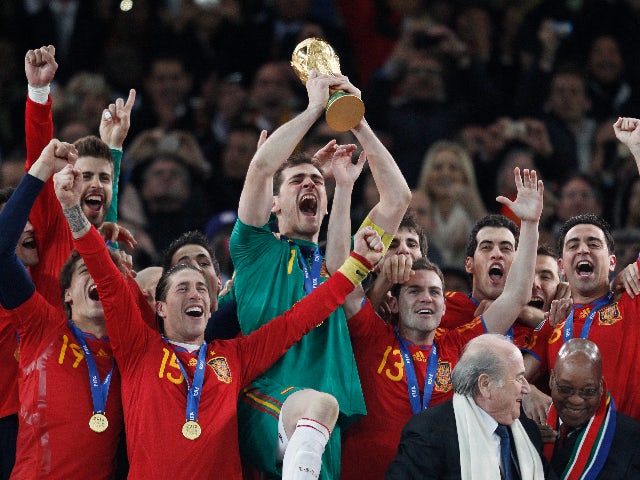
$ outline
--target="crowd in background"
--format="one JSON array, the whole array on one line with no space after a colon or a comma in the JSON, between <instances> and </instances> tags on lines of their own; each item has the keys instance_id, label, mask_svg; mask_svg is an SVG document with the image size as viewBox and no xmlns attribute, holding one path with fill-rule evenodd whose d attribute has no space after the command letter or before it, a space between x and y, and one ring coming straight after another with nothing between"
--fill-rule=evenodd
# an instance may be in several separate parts
<instances>
[{"instance_id":1,"label":"crowd in background","mask_svg":"<svg viewBox=\"0 0 640 480\"><path fill-rule=\"evenodd\" d=\"M305 108L307 92L289 64L294 46L309 35L326 39L339 55L342 70L362 92L368 121L389 148L414 193L412 204L428 234L431 253L442 267L462 267L467 236L474 221L489 212L511 214L494 200L497 194L513 198L512 166L538 169L545 183L545 207L541 224L541 239L553 240L561 224L569 217L588 212L602 215L614 228L620 267L632 262L640 245L640 184L630 152L616 142L611 124L620 116L635 116L640 110L640 3L636 0L269 0L136 0L130 1L26 0L5 5L0 13L0 186L16 185L23 172L25 88L21 57L30 47L53 44L60 67L52 89L55 136L68 142L97 131L101 110L132 87L138 91L124 153L118 218L134 232L139 244L133 260L139 269L156 263L169 241L188 229L202 229L216 246L226 276L233 267L225 264L225 242L233 223L244 176L262 129L270 132ZM354 226L377 200L374 182L365 171L358 183L352 214ZM313 152L336 136L341 144L353 142L351 133L335 133L320 123L301 148Z\"/></svg>"}]
</instances>

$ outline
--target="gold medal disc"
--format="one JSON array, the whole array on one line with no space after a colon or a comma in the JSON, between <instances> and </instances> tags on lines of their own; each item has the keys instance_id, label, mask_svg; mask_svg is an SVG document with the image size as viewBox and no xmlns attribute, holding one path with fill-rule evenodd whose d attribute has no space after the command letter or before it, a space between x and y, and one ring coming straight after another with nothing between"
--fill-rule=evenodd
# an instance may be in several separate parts
<instances>
[{"instance_id":1,"label":"gold medal disc","mask_svg":"<svg viewBox=\"0 0 640 480\"><path fill-rule=\"evenodd\" d=\"M91 417L89 421L89 425L91 430L97 433L101 433L105 431L108 427L109 423L107 418L104 414L100 413L94 413Z\"/></svg>"},{"instance_id":2,"label":"gold medal disc","mask_svg":"<svg viewBox=\"0 0 640 480\"><path fill-rule=\"evenodd\" d=\"M186 421L182 428L182 433L184 437L188 439L193 440L197 439L201 434L201 428L199 424L195 421Z\"/></svg>"}]
</instances>

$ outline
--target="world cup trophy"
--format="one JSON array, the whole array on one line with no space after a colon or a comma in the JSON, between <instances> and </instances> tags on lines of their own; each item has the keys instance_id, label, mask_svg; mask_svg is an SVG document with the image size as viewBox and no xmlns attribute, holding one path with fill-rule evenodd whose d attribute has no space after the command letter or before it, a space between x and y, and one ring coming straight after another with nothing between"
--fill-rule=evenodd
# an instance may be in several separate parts
<instances>
[{"instance_id":1,"label":"world cup trophy","mask_svg":"<svg viewBox=\"0 0 640 480\"><path fill-rule=\"evenodd\" d=\"M339 59L331 46L323 40L316 38L308 38L298 44L293 51L291 65L302 83L306 85L310 71L315 70L323 74L341 74ZM359 97L340 90L331 90L329 99L325 107L325 116L328 126L336 131L346 131L356 126L363 118L365 109L364 104Z\"/></svg>"}]
</instances>

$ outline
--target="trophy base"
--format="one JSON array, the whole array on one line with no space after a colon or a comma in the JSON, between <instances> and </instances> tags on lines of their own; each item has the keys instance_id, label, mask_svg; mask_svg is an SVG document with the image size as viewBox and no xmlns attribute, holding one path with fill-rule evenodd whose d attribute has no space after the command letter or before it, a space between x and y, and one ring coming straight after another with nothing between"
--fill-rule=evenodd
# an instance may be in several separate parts
<instances>
[{"instance_id":1,"label":"trophy base","mask_svg":"<svg viewBox=\"0 0 640 480\"><path fill-rule=\"evenodd\" d=\"M332 94L327 103L325 116L327 123L332 130L341 132L350 130L357 125L363 118L365 110L365 106L361 99L354 95L339 91Z\"/></svg>"}]
</instances>

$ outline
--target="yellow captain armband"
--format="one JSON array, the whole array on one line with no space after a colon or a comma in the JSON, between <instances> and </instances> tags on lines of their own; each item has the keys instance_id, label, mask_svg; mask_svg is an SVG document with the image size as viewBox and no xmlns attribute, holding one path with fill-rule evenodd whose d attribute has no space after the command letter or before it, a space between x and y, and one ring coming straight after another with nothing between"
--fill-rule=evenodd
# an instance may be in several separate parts
<instances>
[{"instance_id":1,"label":"yellow captain armband","mask_svg":"<svg viewBox=\"0 0 640 480\"><path fill-rule=\"evenodd\" d=\"M338 270L341 273L349 279L355 287L362 282L373 268L373 265L365 258L355 252L351 252L351 254Z\"/></svg>"},{"instance_id":2,"label":"yellow captain armband","mask_svg":"<svg viewBox=\"0 0 640 480\"><path fill-rule=\"evenodd\" d=\"M394 237L394 235L387 233L380 227L376 224L367 216L358 229L358 232L365 227L369 226L373 228L379 235L383 243L384 249L382 254L385 255Z\"/></svg>"}]
</instances>

